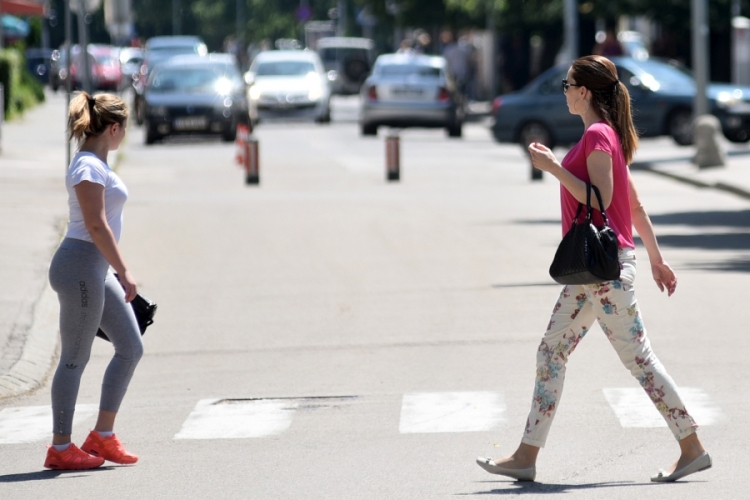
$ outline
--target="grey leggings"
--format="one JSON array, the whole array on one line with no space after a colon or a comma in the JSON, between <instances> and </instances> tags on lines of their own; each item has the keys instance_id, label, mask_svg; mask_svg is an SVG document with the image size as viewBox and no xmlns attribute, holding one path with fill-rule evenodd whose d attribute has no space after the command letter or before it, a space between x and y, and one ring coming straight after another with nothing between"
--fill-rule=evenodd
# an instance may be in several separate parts
<instances>
[{"instance_id":1,"label":"grey leggings","mask_svg":"<svg viewBox=\"0 0 750 500\"><path fill-rule=\"evenodd\" d=\"M52 385L53 433L63 435L72 434L73 417L82 374L88 361L97 330L101 328L112 342L115 353L104 375L99 410L113 412L118 411L136 366L143 354L143 345L139 329L131 306L124 301L124 291L114 275L109 270L109 264L93 243L71 238L65 238L52 259L49 274L51 287L58 295L60 306L61 356Z\"/></svg>"}]
</instances>

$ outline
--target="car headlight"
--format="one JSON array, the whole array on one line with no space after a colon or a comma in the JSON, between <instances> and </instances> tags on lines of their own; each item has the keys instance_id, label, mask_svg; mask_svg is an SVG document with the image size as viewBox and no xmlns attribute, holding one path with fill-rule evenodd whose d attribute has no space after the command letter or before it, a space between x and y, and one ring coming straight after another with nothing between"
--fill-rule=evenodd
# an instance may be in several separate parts
<instances>
[{"instance_id":1,"label":"car headlight","mask_svg":"<svg viewBox=\"0 0 750 500\"><path fill-rule=\"evenodd\" d=\"M231 80L227 78L223 77L217 80L215 84L215 88L216 92L220 95L227 95L231 93L233 89L233 84Z\"/></svg>"},{"instance_id":2,"label":"car headlight","mask_svg":"<svg viewBox=\"0 0 750 500\"><path fill-rule=\"evenodd\" d=\"M309 89L308 96L309 100L313 101L317 101L321 98L323 94L323 90L321 84L316 84L318 85L314 85Z\"/></svg>"},{"instance_id":3,"label":"car headlight","mask_svg":"<svg viewBox=\"0 0 750 500\"><path fill-rule=\"evenodd\" d=\"M740 89L736 89L731 92L725 91L719 92L717 96L717 106L724 108L728 108L736 105L740 103L743 97L743 93Z\"/></svg>"},{"instance_id":4,"label":"car headlight","mask_svg":"<svg viewBox=\"0 0 750 500\"><path fill-rule=\"evenodd\" d=\"M259 100L261 96L261 92L257 85L254 85L250 87L249 92L249 98L252 100Z\"/></svg>"}]
</instances>

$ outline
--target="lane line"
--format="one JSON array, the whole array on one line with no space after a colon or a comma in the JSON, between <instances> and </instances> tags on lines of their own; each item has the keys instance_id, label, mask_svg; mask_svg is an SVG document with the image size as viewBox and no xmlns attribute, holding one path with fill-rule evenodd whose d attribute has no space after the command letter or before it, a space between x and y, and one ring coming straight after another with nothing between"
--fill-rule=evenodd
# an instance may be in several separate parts
<instances>
[{"instance_id":1,"label":"lane line","mask_svg":"<svg viewBox=\"0 0 750 500\"><path fill-rule=\"evenodd\" d=\"M504 415L506 408L503 396L495 392L444 392L440 393L419 393L405 394L403 398L400 418L399 431L403 433L435 433L458 432L474 432L491 430L504 421Z\"/></svg>"},{"instance_id":2,"label":"lane line","mask_svg":"<svg viewBox=\"0 0 750 500\"><path fill-rule=\"evenodd\" d=\"M623 428L638 428L667 427L666 422L643 389L639 387L630 388L603 388L604 395ZM725 418L721 410L704 390L700 388L679 387L679 392L688 412L700 426L714 425L722 422Z\"/></svg>"},{"instance_id":3,"label":"lane line","mask_svg":"<svg viewBox=\"0 0 750 500\"><path fill-rule=\"evenodd\" d=\"M51 439L53 420L51 405L43 406L10 407L0 410L0 444L11 444L32 443L42 441L46 439ZM74 422L76 426L88 420L98 413L98 404L82 404L76 406Z\"/></svg>"},{"instance_id":4,"label":"lane line","mask_svg":"<svg viewBox=\"0 0 750 500\"><path fill-rule=\"evenodd\" d=\"M194 409L183 424L181 430L175 435L173 439L221 439L258 438L282 433L290 427L294 413L299 403L283 400L252 400L202 399L196 405Z\"/></svg>"}]
</instances>

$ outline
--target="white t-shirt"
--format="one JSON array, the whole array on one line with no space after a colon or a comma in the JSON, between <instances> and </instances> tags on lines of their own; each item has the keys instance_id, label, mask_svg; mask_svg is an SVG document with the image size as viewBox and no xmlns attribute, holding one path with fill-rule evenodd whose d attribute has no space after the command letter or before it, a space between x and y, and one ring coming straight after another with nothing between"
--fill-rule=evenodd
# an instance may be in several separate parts
<instances>
[{"instance_id":1,"label":"white t-shirt","mask_svg":"<svg viewBox=\"0 0 750 500\"><path fill-rule=\"evenodd\" d=\"M119 242L122 228L123 208L128 196L127 187L115 172L111 170L107 164L89 152L78 152L72 160L66 176L66 188L68 193L69 221L66 237L93 242L84 222L80 205L74 187L84 180L104 186L105 204L105 210L107 222L114 235L115 239Z\"/></svg>"}]
</instances>

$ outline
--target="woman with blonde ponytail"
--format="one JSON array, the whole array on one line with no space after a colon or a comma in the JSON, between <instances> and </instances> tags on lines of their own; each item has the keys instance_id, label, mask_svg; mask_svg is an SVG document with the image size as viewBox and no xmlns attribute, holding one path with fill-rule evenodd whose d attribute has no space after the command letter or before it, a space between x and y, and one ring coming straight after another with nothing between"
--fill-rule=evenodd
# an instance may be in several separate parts
<instances>
[{"instance_id":1,"label":"woman with blonde ponytail","mask_svg":"<svg viewBox=\"0 0 750 500\"><path fill-rule=\"evenodd\" d=\"M676 290L677 280L673 271L662 256L649 218L640 201L628 168L638 144L637 134L632 121L630 99L627 89L619 80L615 65L603 56L588 56L575 60L561 84L570 113L581 116L585 130L582 138L559 163L550 149L539 143L532 143L528 147L534 167L550 173L560 181L563 235L569 229L579 203L587 203L587 182L599 188L610 226L619 238L620 279L591 285L567 285L562 290L537 353L537 373L531 409L519 447L512 455L500 459L478 458L477 463L488 472L523 480L535 480L537 454L544 445L562 393L566 366L569 357L596 320L599 324L625 366L639 382L665 420L680 446L681 456L672 466L651 477L654 482L670 482L711 467L711 459L696 434L697 425L687 411L674 383L651 349L634 291L636 265L632 227L636 229L646 247L655 284L670 296ZM602 225L601 207L596 199L592 199L595 224Z\"/></svg>"},{"instance_id":2,"label":"woman with blonde ponytail","mask_svg":"<svg viewBox=\"0 0 750 500\"><path fill-rule=\"evenodd\" d=\"M134 464L139 458L126 451L113 431L115 418L143 349L139 328L129 303L137 294L137 285L118 247L122 225L123 207L128 195L125 185L107 163L108 153L117 149L124 138L128 115L127 105L118 96L107 94L91 95L81 91L70 103L68 121L70 138L76 139L79 148L70 165L66 177L69 211L69 221L66 235L53 257L49 272L50 284L57 294L60 304L61 354L52 385L53 433L52 444L48 449L44 467L52 469L89 469L101 466L105 460L121 464ZM100 327L112 342L115 352L104 376L97 423L79 450L71 441L73 418L81 377L89 358L95 335ZM115 277L110 267L119 275Z\"/></svg>"}]
</instances>

